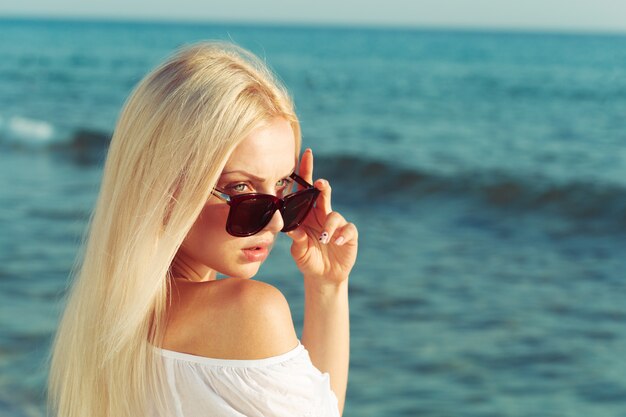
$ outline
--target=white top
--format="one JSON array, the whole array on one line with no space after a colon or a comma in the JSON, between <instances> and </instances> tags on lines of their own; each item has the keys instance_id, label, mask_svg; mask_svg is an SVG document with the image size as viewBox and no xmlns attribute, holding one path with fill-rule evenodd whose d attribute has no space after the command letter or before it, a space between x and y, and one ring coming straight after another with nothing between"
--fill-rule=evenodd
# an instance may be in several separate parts
<instances>
[{"instance_id":1,"label":"white top","mask_svg":"<svg viewBox=\"0 0 626 417\"><path fill-rule=\"evenodd\" d=\"M308 352L299 340L297 345L293 350L280 355L262 359L244 360L209 358L153 347L163 357L171 397L170 401L175 407L175 413L170 417L298 417L339 417L338 401L330 386L330 377L328 373L321 373L312 363Z\"/></svg>"}]
</instances>

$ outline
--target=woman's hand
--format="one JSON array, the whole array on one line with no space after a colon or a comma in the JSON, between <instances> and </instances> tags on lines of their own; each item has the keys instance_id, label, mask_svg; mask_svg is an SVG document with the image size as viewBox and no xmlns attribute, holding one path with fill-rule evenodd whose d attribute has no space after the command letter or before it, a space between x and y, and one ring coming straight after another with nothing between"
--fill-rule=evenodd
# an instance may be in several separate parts
<instances>
[{"instance_id":1,"label":"woman's hand","mask_svg":"<svg viewBox=\"0 0 626 417\"><path fill-rule=\"evenodd\" d=\"M308 215L304 222L296 229L287 233L293 240L291 248L291 253L299 270L303 273L305 280L315 284L323 285L330 284L337 285L347 280L356 259L358 246L358 231L353 223L348 223L340 213L331 211L331 188L329 182L323 179L318 179L313 184L313 157L311 149L307 149L301 157L299 175L321 191L315 206Z\"/></svg>"}]
</instances>

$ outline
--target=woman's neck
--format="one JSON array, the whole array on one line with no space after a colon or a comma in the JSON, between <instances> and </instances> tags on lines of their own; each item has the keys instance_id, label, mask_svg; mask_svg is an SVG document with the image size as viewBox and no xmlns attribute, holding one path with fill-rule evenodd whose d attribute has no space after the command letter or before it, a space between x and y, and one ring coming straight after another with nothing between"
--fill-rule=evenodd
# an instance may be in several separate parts
<instances>
[{"instance_id":1,"label":"woman's neck","mask_svg":"<svg viewBox=\"0 0 626 417\"><path fill-rule=\"evenodd\" d=\"M175 257L170 268L170 274L175 279L196 282L216 281L217 272L209 268L204 265L200 265L190 259L183 253L178 252Z\"/></svg>"}]
</instances>

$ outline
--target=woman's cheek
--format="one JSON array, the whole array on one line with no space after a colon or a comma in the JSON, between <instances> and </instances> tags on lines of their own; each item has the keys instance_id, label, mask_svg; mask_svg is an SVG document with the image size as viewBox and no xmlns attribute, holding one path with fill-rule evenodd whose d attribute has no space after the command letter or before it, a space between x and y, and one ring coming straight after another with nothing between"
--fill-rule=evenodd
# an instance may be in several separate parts
<instances>
[{"instance_id":1,"label":"woman's cheek","mask_svg":"<svg viewBox=\"0 0 626 417\"><path fill-rule=\"evenodd\" d=\"M225 227L228 214L228 205L214 204L205 206L205 207L189 232L186 246L192 246L190 249L196 252L206 253L208 251L215 251L217 248L221 248L229 239L234 238L226 232Z\"/></svg>"}]
</instances>

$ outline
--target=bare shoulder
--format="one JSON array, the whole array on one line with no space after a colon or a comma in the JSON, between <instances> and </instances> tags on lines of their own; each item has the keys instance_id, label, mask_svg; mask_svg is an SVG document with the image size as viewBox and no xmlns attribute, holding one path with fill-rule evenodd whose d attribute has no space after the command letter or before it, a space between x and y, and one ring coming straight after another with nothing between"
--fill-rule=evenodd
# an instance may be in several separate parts
<instances>
[{"instance_id":1,"label":"bare shoulder","mask_svg":"<svg viewBox=\"0 0 626 417\"><path fill-rule=\"evenodd\" d=\"M178 336L169 340L178 340L174 349L201 356L229 359L260 359L280 355L293 349L298 342L288 302L282 293L272 285L256 280L236 278L228 278L204 285L192 284L183 288L174 320Z\"/></svg>"}]
</instances>

